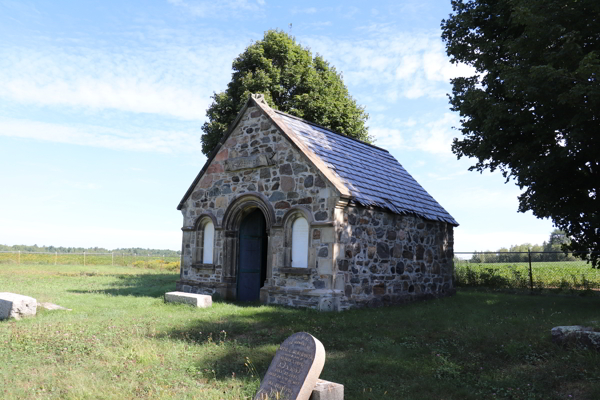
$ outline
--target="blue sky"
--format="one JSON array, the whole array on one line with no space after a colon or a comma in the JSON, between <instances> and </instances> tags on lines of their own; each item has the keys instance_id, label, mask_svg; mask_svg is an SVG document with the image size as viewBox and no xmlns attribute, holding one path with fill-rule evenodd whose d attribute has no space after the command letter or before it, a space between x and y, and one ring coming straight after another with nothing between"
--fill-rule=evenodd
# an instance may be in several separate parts
<instances>
[{"instance_id":1,"label":"blue sky","mask_svg":"<svg viewBox=\"0 0 600 400\"><path fill-rule=\"evenodd\" d=\"M378 146L388 149L417 180L461 224L455 231L455 251L486 250L528 242L540 243L548 238L552 222L517 212L519 189L513 183L505 184L501 174L468 172L472 159L457 160L450 150L451 139L458 135L459 118L448 107L449 78L471 73L468 67L450 65L440 38L440 21L451 13L450 0L368 1L171 0L157 1L0 1L0 244L28 244L63 246L131 247L180 249L182 219L177 204L206 160L200 150L201 129L212 93L223 91L231 77L231 61L254 41L262 39L264 31L278 28L292 33L300 44L323 56L342 73L350 94L371 114L368 124Z\"/></svg>"}]
</instances>

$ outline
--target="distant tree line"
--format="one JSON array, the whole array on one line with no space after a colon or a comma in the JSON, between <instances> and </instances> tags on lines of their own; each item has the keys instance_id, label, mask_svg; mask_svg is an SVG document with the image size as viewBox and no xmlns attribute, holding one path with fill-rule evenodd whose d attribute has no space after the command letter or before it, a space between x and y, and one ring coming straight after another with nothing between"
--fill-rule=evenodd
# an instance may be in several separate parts
<instances>
[{"instance_id":1,"label":"distant tree line","mask_svg":"<svg viewBox=\"0 0 600 400\"><path fill-rule=\"evenodd\" d=\"M181 252L172 250L149 249L139 248L119 248L111 250L99 247L91 247L87 248L79 247L71 247L39 246L36 244L32 245L17 245L9 246L0 244L0 251L11 251L34 252L81 253L108 253L112 252L121 254L130 255L155 256L176 257L180 256Z\"/></svg>"},{"instance_id":2,"label":"distant tree line","mask_svg":"<svg viewBox=\"0 0 600 400\"><path fill-rule=\"evenodd\" d=\"M528 252L531 251L531 258L532 262L550 261L574 261L578 259L572 255L564 251L565 246L569 245L570 241L565 232L555 228L551 233L548 241L544 241L542 245L532 245L528 243L511 246L508 249L503 247L495 251L475 252L470 260L471 262L484 263L528 262L529 258Z\"/></svg>"}]
</instances>

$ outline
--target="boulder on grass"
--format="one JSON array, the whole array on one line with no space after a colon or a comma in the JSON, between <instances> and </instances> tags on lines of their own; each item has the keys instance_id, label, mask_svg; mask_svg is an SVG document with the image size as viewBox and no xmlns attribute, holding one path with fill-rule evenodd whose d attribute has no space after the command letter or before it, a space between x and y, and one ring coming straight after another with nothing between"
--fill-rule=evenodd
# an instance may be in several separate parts
<instances>
[{"instance_id":1,"label":"boulder on grass","mask_svg":"<svg viewBox=\"0 0 600 400\"><path fill-rule=\"evenodd\" d=\"M35 316L37 309L37 302L35 298L7 292L0 292L0 320L11 318L18 319L29 316Z\"/></svg>"},{"instance_id":2,"label":"boulder on grass","mask_svg":"<svg viewBox=\"0 0 600 400\"><path fill-rule=\"evenodd\" d=\"M600 333L593 328L576 325L574 326L561 326L552 328L551 333L553 342L560 345L565 346L571 344L577 344L600 351Z\"/></svg>"}]
</instances>

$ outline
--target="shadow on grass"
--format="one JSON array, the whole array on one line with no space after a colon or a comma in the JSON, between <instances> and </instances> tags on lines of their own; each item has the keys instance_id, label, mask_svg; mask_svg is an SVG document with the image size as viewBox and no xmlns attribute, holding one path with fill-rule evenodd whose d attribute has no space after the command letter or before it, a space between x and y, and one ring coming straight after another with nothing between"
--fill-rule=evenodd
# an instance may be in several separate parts
<instances>
[{"instance_id":1,"label":"shadow on grass","mask_svg":"<svg viewBox=\"0 0 600 400\"><path fill-rule=\"evenodd\" d=\"M175 290L175 283L179 276L177 273L166 273L162 274L137 274L139 275L126 274L108 275L116 279L114 283L113 281L107 289L83 290L69 290L69 292L82 294L93 293L107 294L115 296L157 297L161 297L167 292Z\"/></svg>"},{"instance_id":2,"label":"shadow on grass","mask_svg":"<svg viewBox=\"0 0 600 400\"><path fill-rule=\"evenodd\" d=\"M583 385L587 394L600 392L600 385L592 382L600 371L599 354L558 348L550 341L550 327L587 321L597 315L598 299L530 297L487 293L471 292L450 298L409 305L376 309L353 310L341 313L321 313L317 311L270 306L219 304L208 310L198 310L198 317L158 335L159 339L182 341L194 346L198 355L193 368L207 379L226 380L235 375L249 376L247 357L251 360L259 378L263 377L279 345L294 332L309 332L322 342L327 353L325 367L320 378L344 384L348 393L355 393L348 398L380 398L386 393L391 398L461 398L472 399L490 397L499 387L509 391L513 388L535 388L535 392L520 393L518 398L552 398L554 392L566 384ZM372 397L356 397L366 389L368 394L373 389ZM564 372L560 377L552 371L560 370Z\"/></svg>"},{"instance_id":3,"label":"shadow on grass","mask_svg":"<svg viewBox=\"0 0 600 400\"><path fill-rule=\"evenodd\" d=\"M194 368L206 378L223 381L236 376L249 376L253 367L255 375L262 379L268 368L279 345L291 335L297 332L306 332L311 334L323 343L327 355L325 367L321 375L322 379L343 383L356 390L373 385L372 378L376 375L386 375L387 370L395 370L400 373L410 374L411 370L398 367L396 360L389 352L366 350L369 343L373 344L379 340L373 330L374 324L369 321L373 318L385 320L391 314L397 314L399 310L391 308L376 310L355 310L342 313L324 313L308 309L296 309L279 306L263 306L244 303L234 304L228 303L227 310L210 310L213 315L191 320L183 326L171 329L154 337L160 339L183 341L192 345L200 346ZM387 376L386 382L391 385L395 378Z\"/></svg>"}]
</instances>

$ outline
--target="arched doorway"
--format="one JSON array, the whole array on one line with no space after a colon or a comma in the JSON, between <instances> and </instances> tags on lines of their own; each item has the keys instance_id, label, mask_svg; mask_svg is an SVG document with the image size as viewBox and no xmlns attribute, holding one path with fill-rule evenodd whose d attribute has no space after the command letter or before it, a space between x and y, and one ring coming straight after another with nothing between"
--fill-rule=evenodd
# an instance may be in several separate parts
<instances>
[{"instance_id":1,"label":"arched doorway","mask_svg":"<svg viewBox=\"0 0 600 400\"><path fill-rule=\"evenodd\" d=\"M239 250L237 284L237 299L240 301L255 301L259 300L260 294L260 289L264 284L267 274L267 256L268 238L266 230L266 222L263 214L260 209L256 208L244 217L241 222L239 230Z\"/></svg>"}]
</instances>

